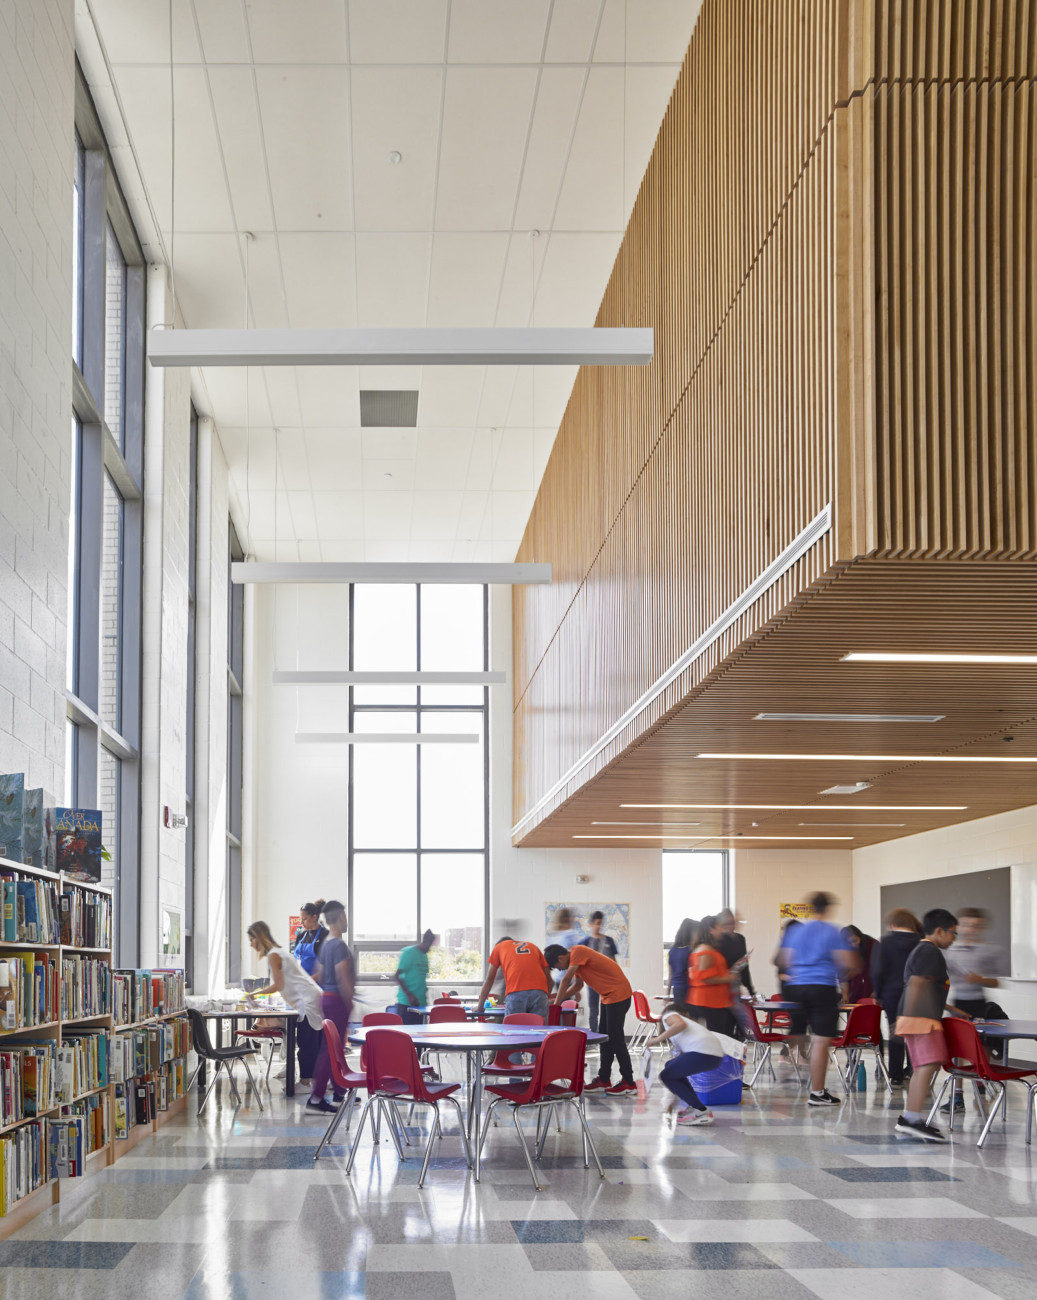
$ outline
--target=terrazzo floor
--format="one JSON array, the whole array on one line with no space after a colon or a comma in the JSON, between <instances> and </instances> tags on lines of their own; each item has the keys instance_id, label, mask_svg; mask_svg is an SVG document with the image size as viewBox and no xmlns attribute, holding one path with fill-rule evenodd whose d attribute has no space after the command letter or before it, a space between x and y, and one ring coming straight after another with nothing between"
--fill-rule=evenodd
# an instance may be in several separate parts
<instances>
[{"instance_id":1,"label":"terrazzo floor","mask_svg":"<svg viewBox=\"0 0 1037 1300\"><path fill-rule=\"evenodd\" d=\"M951 1146L934 1148L896 1141L890 1131L901 1106L871 1084L836 1111L807 1110L804 1094L791 1084L764 1084L738 1107L718 1109L714 1128L673 1129L660 1088L639 1102L589 1097L586 1105L608 1178L584 1169L574 1121L548 1139L543 1164L544 1192L534 1194L510 1123L490 1132L481 1185L466 1171L451 1117L424 1190L417 1189L418 1158L400 1164L388 1138L375 1148L366 1136L352 1178L344 1176L346 1146L334 1145L315 1168L312 1156L324 1123L304 1111L305 1094L286 1101L276 1083L266 1113L234 1108L225 1092L199 1121L192 1107L109 1169L90 1177L0 1247L0 1295L6 1300L53 1297L235 1298L283 1295L329 1298L449 1297L659 1297L701 1295L882 1300L1037 1296L1037 1161L1023 1139L1024 1090L1013 1094L1014 1115L979 1152L973 1099ZM416 1113L414 1157L423 1135Z\"/></svg>"}]
</instances>

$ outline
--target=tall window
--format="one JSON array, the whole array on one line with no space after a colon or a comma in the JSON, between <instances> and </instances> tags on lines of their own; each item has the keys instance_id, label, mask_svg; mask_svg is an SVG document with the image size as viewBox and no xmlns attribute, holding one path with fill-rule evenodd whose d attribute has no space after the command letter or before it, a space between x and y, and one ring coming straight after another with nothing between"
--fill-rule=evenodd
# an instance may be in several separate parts
<instances>
[{"instance_id":1,"label":"tall window","mask_svg":"<svg viewBox=\"0 0 1037 1300\"><path fill-rule=\"evenodd\" d=\"M349 923L361 977L391 976L401 948L416 941L427 927L440 934L440 945L431 956L431 978L449 983L478 979L482 972L487 921L488 831L488 688L481 685L359 685L350 687L350 730L357 733L427 734L476 737L463 743L360 743L350 748L349 811ZM484 586L362 585L350 588L350 667L356 671L486 671L488 663L488 602Z\"/></svg>"},{"instance_id":2,"label":"tall window","mask_svg":"<svg viewBox=\"0 0 1037 1300\"><path fill-rule=\"evenodd\" d=\"M666 948L672 945L675 934L683 919L687 917L697 921L708 915L714 915L729 904L730 891L729 874L729 855L727 851L699 850L667 850L662 853L662 891L663 943Z\"/></svg>"},{"instance_id":3,"label":"tall window","mask_svg":"<svg viewBox=\"0 0 1037 1300\"><path fill-rule=\"evenodd\" d=\"M138 954L140 664L144 345L144 258L88 93L78 69L76 156L72 179L73 261L72 347L74 366L68 549L66 777L64 795L74 805L101 810L103 842L109 856L103 864L102 882L115 890L115 947L120 964L135 965Z\"/></svg>"},{"instance_id":4,"label":"tall window","mask_svg":"<svg viewBox=\"0 0 1037 1300\"><path fill-rule=\"evenodd\" d=\"M234 527L230 522L228 553L228 629L227 796L227 860L226 869L227 973L228 982L237 982L241 977L241 854L242 830L243 738L242 698L243 676L244 587L230 581L230 565L245 558Z\"/></svg>"},{"instance_id":5,"label":"tall window","mask_svg":"<svg viewBox=\"0 0 1037 1300\"><path fill-rule=\"evenodd\" d=\"M192 404L190 422L188 525L189 554L188 559L187 683L185 707L185 811L187 823L185 837L185 871L184 966L189 988L193 970L193 929L195 902L195 885L194 800L196 770L195 735L196 679L197 673L196 628L198 451L198 415Z\"/></svg>"}]
</instances>

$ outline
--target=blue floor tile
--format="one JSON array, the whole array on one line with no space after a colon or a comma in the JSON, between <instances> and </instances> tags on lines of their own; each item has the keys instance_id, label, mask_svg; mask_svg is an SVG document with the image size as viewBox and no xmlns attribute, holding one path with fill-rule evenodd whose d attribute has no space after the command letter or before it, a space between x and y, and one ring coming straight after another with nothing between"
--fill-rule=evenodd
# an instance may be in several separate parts
<instances>
[{"instance_id":1,"label":"blue floor tile","mask_svg":"<svg viewBox=\"0 0 1037 1300\"><path fill-rule=\"evenodd\" d=\"M135 1246L134 1242L111 1242L23 1241L9 1241L0 1243L0 1267L109 1270L115 1268Z\"/></svg>"},{"instance_id":2,"label":"blue floor tile","mask_svg":"<svg viewBox=\"0 0 1037 1300\"><path fill-rule=\"evenodd\" d=\"M1016 1268L1017 1264L1001 1254L981 1245L966 1241L904 1241L882 1242L859 1241L845 1242L833 1241L828 1245L858 1265L869 1268L887 1268L891 1267L972 1269L977 1268Z\"/></svg>"},{"instance_id":3,"label":"blue floor tile","mask_svg":"<svg viewBox=\"0 0 1037 1300\"><path fill-rule=\"evenodd\" d=\"M520 1242L524 1244L568 1243L583 1243L585 1227L583 1222L572 1220L534 1220L516 1221L512 1220L512 1226Z\"/></svg>"},{"instance_id":4,"label":"blue floor tile","mask_svg":"<svg viewBox=\"0 0 1037 1300\"><path fill-rule=\"evenodd\" d=\"M888 1167L846 1168L827 1168L823 1171L848 1182L888 1182L892 1183L913 1182L957 1182L961 1180L938 1170L905 1166Z\"/></svg>"}]
</instances>

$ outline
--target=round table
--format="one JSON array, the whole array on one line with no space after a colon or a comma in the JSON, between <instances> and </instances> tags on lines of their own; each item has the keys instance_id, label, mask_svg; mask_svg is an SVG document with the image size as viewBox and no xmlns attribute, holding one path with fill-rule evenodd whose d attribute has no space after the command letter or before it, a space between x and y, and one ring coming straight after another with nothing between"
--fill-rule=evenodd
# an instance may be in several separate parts
<instances>
[{"instance_id":1,"label":"round table","mask_svg":"<svg viewBox=\"0 0 1037 1300\"><path fill-rule=\"evenodd\" d=\"M527 1050L539 1048L547 1036L567 1027L557 1026L539 1028L522 1025L507 1025L491 1026L476 1022L462 1023L458 1022L435 1025L405 1025L387 1027L410 1035L417 1049L465 1055L466 1061L466 1077L469 1100L469 1135L473 1148L474 1173L477 1182L481 1177L481 1137L483 1081L479 1058L482 1053L506 1050ZM350 1035L350 1044L361 1046L368 1031L361 1028ZM581 1030L590 1042L603 1042L607 1035Z\"/></svg>"}]
</instances>

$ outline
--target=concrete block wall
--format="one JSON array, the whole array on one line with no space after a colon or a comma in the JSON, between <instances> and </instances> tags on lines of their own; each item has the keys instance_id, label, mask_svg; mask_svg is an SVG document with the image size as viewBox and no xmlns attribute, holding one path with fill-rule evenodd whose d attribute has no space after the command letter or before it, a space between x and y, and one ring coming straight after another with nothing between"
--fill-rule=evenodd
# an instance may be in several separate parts
<instances>
[{"instance_id":1,"label":"concrete block wall","mask_svg":"<svg viewBox=\"0 0 1037 1300\"><path fill-rule=\"evenodd\" d=\"M0 7L0 771L25 771L28 783L61 795L64 771L67 549L71 454L72 238L71 203L74 149L73 0L6 0Z\"/></svg>"}]
</instances>

